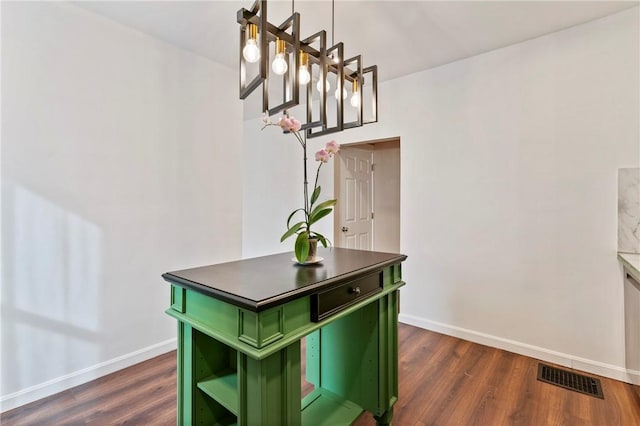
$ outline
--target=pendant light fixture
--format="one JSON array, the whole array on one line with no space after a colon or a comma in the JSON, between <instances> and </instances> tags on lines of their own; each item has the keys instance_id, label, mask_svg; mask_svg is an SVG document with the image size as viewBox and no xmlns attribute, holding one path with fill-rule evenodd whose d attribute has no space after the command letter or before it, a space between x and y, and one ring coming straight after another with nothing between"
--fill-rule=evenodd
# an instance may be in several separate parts
<instances>
[{"instance_id":1,"label":"pendant light fixture","mask_svg":"<svg viewBox=\"0 0 640 426\"><path fill-rule=\"evenodd\" d=\"M253 63L257 62L260 58L260 49L257 43L257 36L258 28L256 24L249 23L247 24L245 45L242 51L244 59L249 63Z\"/></svg>"},{"instance_id":2,"label":"pendant light fixture","mask_svg":"<svg viewBox=\"0 0 640 426\"><path fill-rule=\"evenodd\" d=\"M301 125L308 137L314 137L377 121L377 65L363 68L360 54L345 61L343 43L334 43L335 25L335 0L332 0L331 17L331 46L326 46L326 31L321 31L303 40L300 39L300 15L296 12L292 0L292 15L278 27L267 21L267 0L256 0L249 10L243 8L238 11L237 21L240 25L240 98L244 99L262 85L263 110L270 115L292 108L299 104L299 90L306 90L307 122ZM343 105L348 96L347 83L353 87L349 104L356 109L355 121L344 123ZM257 72L250 80L248 73L257 67L247 67L247 63L258 63ZM364 99L371 102L365 119L363 112ZM336 116L329 125L327 110L335 111ZM335 108L327 109L327 101L335 102ZM279 104L273 106L273 99L282 100ZM312 81L318 93L313 96ZM331 92L331 82L335 82L336 88ZM272 73L268 72L270 65Z\"/></svg>"},{"instance_id":3,"label":"pendant light fixture","mask_svg":"<svg viewBox=\"0 0 640 426\"><path fill-rule=\"evenodd\" d=\"M286 48L284 40L276 38L275 51L276 52L275 57L272 63L272 71L278 75L282 75L286 73L288 69L287 61L285 59Z\"/></svg>"},{"instance_id":4,"label":"pendant light fixture","mask_svg":"<svg viewBox=\"0 0 640 426\"><path fill-rule=\"evenodd\" d=\"M309 70L309 62L308 53L301 50L299 54L300 54L300 64L298 80L301 85L307 85L311 79L311 76Z\"/></svg>"},{"instance_id":5,"label":"pendant light fixture","mask_svg":"<svg viewBox=\"0 0 640 426\"><path fill-rule=\"evenodd\" d=\"M344 130L345 129L362 126L363 122L362 83L362 59L361 55L357 55L357 56L344 60L344 76L346 84L351 84L352 94L349 102L350 105L348 113L344 114L352 120L343 123Z\"/></svg>"},{"instance_id":6,"label":"pendant light fixture","mask_svg":"<svg viewBox=\"0 0 640 426\"><path fill-rule=\"evenodd\" d=\"M316 85L316 87L317 91L321 93L323 92L322 83L322 79L319 79L319 80ZM328 79L325 79L325 88L324 92L329 92L331 86Z\"/></svg>"},{"instance_id":7,"label":"pendant light fixture","mask_svg":"<svg viewBox=\"0 0 640 426\"><path fill-rule=\"evenodd\" d=\"M352 95L350 99L350 103L353 107L357 108L361 105L360 100L360 93L358 87L358 80L354 78L353 82L352 89Z\"/></svg>"}]
</instances>

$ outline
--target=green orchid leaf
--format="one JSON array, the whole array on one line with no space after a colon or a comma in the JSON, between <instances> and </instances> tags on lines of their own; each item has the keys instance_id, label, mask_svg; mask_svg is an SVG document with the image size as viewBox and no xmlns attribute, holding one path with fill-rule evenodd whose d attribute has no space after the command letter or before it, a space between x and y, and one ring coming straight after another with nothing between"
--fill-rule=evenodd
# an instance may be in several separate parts
<instances>
[{"instance_id":1,"label":"green orchid leaf","mask_svg":"<svg viewBox=\"0 0 640 426\"><path fill-rule=\"evenodd\" d=\"M282 242L297 232L305 222L298 222L288 229L282 236L280 241Z\"/></svg>"},{"instance_id":2,"label":"green orchid leaf","mask_svg":"<svg viewBox=\"0 0 640 426\"><path fill-rule=\"evenodd\" d=\"M287 220L287 228L290 228L290 222L292 218L295 214L295 213L299 211L303 211L304 213L304 209L303 208L299 208L295 210L290 214L290 215Z\"/></svg>"},{"instance_id":3,"label":"green orchid leaf","mask_svg":"<svg viewBox=\"0 0 640 426\"><path fill-rule=\"evenodd\" d=\"M309 225L310 225L316 222L323 217L324 217L331 213L332 209L333 208L327 208L316 212L316 213L310 216L309 221Z\"/></svg>"},{"instance_id":4,"label":"green orchid leaf","mask_svg":"<svg viewBox=\"0 0 640 426\"><path fill-rule=\"evenodd\" d=\"M331 241L323 235L314 231L312 234L314 237L318 238L318 239L325 248L326 248L331 245L332 245Z\"/></svg>"},{"instance_id":5,"label":"green orchid leaf","mask_svg":"<svg viewBox=\"0 0 640 426\"><path fill-rule=\"evenodd\" d=\"M321 186L319 186L315 188L311 198L311 207L316 202L320 194L321 190Z\"/></svg>"},{"instance_id":6,"label":"green orchid leaf","mask_svg":"<svg viewBox=\"0 0 640 426\"><path fill-rule=\"evenodd\" d=\"M296 258L298 262L303 263L307 258L309 251L309 232L305 231L298 234L295 244L295 252Z\"/></svg>"},{"instance_id":7,"label":"green orchid leaf","mask_svg":"<svg viewBox=\"0 0 640 426\"><path fill-rule=\"evenodd\" d=\"M337 202L336 198L331 200L328 200L321 203L314 208L311 212L309 216L309 217L313 217L318 211L326 209L326 208L334 206Z\"/></svg>"},{"instance_id":8,"label":"green orchid leaf","mask_svg":"<svg viewBox=\"0 0 640 426\"><path fill-rule=\"evenodd\" d=\"M316 233L315 235L323 246L323 247L327 248L327 239L323 235Z\"/></svg>"}]
</instances>

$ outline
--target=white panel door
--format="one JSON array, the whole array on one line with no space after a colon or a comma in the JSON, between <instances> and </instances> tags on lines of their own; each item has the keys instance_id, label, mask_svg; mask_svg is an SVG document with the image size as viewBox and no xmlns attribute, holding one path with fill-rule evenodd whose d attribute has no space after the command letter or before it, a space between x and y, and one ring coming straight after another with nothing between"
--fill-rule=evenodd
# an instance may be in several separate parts
<instances>
[{"instance_id":1,"label":"white panel door","mask_svg":"<svg viewBox=\"0 0 640 426\"><path fill-rule=\"evenodd\" d=\"M372 162L373 152L368 150L353 148L342 148L338 157L340 161L340 186L337 205L338 219L336 223L341 237L338 242L340 247L367 250L373 250L372 191Z\"/></svg>"}]
</instances>

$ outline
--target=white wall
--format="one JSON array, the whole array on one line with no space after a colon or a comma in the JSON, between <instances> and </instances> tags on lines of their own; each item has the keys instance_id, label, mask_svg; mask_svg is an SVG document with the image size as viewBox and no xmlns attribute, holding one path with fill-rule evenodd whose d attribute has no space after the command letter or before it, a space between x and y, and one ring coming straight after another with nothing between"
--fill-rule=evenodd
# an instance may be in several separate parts
<instances>
[{"instance_id":1,"label":"white wall","mask_svg":"<svg viewBox=\"0 0 640 426\"><path fill-rule=\"evenodd\" d=\"M380 122L336 135L340 143L401 136L401 251L409 256L402 271L408 284L402 291L402 321L624 380L640 379L624 370L623 278L616 258L617 168L638 166L640 162L639 123L639 15L637 7L600 20L413 75L380 84ZM255 233L250 243L245 232L283 216L275 206L293 190L283 178L270 188L269 199L261 212L244 210L244 242L266 247L273 235ZM245 185L249 174L270 173L291 167L290 159L277 157L261 162L245 150L245 158L255 169L245 171ZM245 121L245 130L256 125Z\"/></svg>"},{"instance_id":2,"label":"white wall","mask_svg":"<svg viewBox=\"0 0 640 426\"><path fill-rule=\"evenodd\" d=\"M71 5L60 3L2 2L2 399L2 411L175 347L175 321L163 314L169 303L169 286L160 276L163 272L241 257L241 127L241 103L237 98L236 72Z\"/></svg>"}]
</instances>

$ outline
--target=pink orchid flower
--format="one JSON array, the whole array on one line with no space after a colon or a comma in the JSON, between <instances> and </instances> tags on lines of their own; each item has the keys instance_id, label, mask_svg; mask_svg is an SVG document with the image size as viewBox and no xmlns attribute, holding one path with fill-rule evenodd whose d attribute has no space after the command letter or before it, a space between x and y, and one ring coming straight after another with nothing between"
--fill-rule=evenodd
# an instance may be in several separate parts
<instances>
[{"instance_id":1,"label":"pink orchid flower","mask_svg":"<svg viewBox=\"0 0 640 426\"><path fill-rule=\"evenodd\" d=\"M326 163L329 161L330 155L325 149L321 149L315 153L315 159L316 161L320 161L324 163Z\"/></svg>"},{"instance_id":2,"label":"pink orchid flower","mask_svg":"<svg viewBox=\"0 0 640 426\"><path fill-rule=\"evenodd\" d=\"M293 117L289 117L285 115L281 116L278 123L284 132L288 132L292 131L296 132L300 130L301 128L301 124L298 120Z\"/></svg>"},{"instance_id":3,"label":"pink orchid flower","mask_svg":"<svg viewBox=\"0 0 640 426\"><path fill-rule=\"evenodd\" d=\"M328 153L332 154L336 154L340 149L340 145L334 140L330 140L326 145L325 149Z\"/></svg>"},{"instance_id":4,"label":"pink orchid flower","mask_svg":"<svg viewBox=\"0 0 640 426\"><path fill-rule=\"evenodd\" d=\"M278 122L279 126L281 127L283 131L287 132L290 131L291 127L291 123L290 118L284 115L282 116L281 116Z\"/></svg>"},{"instance_id":5,"label":"pink orchid flower","mask_svg":"<svg viewBox=\"0 0 640 426\"><path fill-rule=\"evenodd\" d=\"M290 130L298 132L301 128L301 124L298 120L293 117L290 118L290 123L291 125Z\"/></svg>"}]
</instances>

